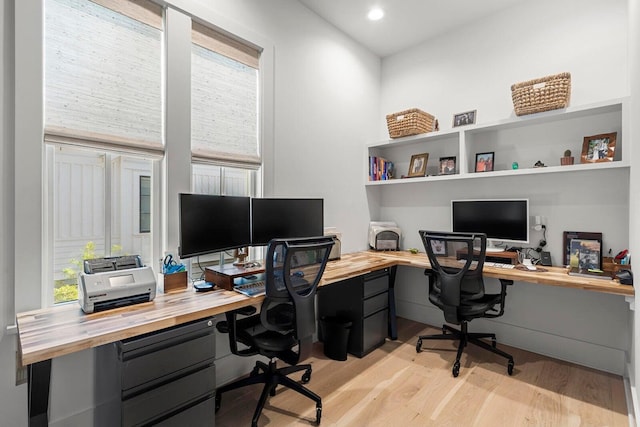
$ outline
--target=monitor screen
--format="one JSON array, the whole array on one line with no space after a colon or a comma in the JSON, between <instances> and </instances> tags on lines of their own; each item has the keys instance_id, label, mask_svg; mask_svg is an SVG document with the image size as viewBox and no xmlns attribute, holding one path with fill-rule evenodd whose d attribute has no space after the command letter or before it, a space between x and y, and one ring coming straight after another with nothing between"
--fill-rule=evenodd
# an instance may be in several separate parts
<instances>
[{"instance_id":1,"label":"monitor screen","mask_svg":"<svg viewBox=\"0 0 640 427\"><path fill-rule=\"evenodd\" d=\"M250 197L223 196L196 194L179 194L179 257L185 258L225 250L237 248L249 245L251 240L250 229Z\"/></svg>"},{"instance_id":2,"label":"monitor screen","mask_svg":"<svg viewBox=\"0 0 640 427\"><path fill-rule=\"evenodd\" d=\"M253 198L252 203L252 245L257 246L267 245L272 238L289 238L322 236L324 231L323 214L323 199L297 199L263 198Z\"/></svg>"},{"instance_id":3,"label":"monitor screen","mask_svg":"<svg viewBox=\"0 0 640 427\"><path fill-rule=\"evenodd\" d=\"M529 242L529 199L487 199L483 200L452 200L451 204L452 210L452 232L478 232L487 234L489 250L499 249L494 245L497 241L508 243L525 244Z\"/></svg>"}]
</instances>

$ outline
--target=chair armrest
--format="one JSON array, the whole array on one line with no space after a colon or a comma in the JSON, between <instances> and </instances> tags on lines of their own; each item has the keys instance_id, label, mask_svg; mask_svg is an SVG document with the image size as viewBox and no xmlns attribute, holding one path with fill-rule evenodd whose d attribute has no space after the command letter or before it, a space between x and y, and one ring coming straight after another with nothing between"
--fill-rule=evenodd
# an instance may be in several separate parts
<instances>
[{"instance_id":1,"label":"chair armrest","mask_svg":"<svg viewBox=\"0 0 640 427\"><path fill-rule=\"evenodd\" d=\"M221 321L216 324L216 328L220 333L229 333L229 343L231 352L235 354L241 354L237 347L236 320L238 315L246 316L250 316L256 313L257 309L253 306L247 306L227 312L225 313L226 321Z\"/></svg>"}]
</instances>

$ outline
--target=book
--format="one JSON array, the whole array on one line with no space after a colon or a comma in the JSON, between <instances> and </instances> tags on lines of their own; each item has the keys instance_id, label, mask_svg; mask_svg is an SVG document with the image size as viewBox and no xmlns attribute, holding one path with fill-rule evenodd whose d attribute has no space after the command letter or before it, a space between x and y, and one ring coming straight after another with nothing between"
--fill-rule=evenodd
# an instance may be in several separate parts
<instances>
[{"instance_id":1,"label":"book","mask_svg":"<svg viewBox=\"0 0 640 427\"><path fill-rule=\"evenodd\" d=\"M571 267L568 273L569 275L600 279L609 280L613 280L613 276L612 273L597 269L581 269L577 267Z\"/></svg>"}]
</instances>

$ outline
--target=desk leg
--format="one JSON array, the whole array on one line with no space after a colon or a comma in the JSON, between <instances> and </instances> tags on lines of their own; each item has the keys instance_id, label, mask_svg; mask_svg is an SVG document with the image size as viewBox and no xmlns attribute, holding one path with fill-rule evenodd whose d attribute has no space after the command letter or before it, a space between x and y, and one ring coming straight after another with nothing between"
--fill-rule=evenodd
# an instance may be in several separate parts
<instances>
[{"instance_id":1,"label":"desk leg","mask_svg":"<svg viewBox=\"0 0 640 427\"><path fill-rule=\"evenodd\" d=\"M390 267L389 286L388 293L389 315L388 329L389 337L393 340L397 340L397 322L396 315L395 292L395 282L397 266Z\"/></svg>"},{"instance_id":2,"label":"desk leg","mask_svg":"<svg viewBox=\"0 0 640 427\"><path fill-rule=\"evenodd\" d=\"M48 415L49 395L51 371L51 359L28 365L28 405L29 427L33 427L48 426Z\"/></svg>"}]
</instances>

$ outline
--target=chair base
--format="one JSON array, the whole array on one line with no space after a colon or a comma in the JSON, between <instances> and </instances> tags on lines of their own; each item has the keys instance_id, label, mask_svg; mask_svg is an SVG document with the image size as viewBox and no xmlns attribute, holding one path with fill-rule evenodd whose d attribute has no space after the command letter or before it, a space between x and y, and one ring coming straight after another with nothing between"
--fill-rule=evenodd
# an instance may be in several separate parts
<instances>
[{"instance_id":1,"label":"chair base","mask_svg":"<svg viewBox=\"0 0 640 427\"><path fill-rule=\"evenodd\" d=\"M460 366L460 359L463 351L468 343L476 345L484 349L508 359L508 364L507 368L509 376L513 374L514 361L512 356L496 347L496 336L492 333L469 333L467 327L467 322L462 322L460 331L445 324L442 328L442 334L419 336L416 347L418 353L421 351L422 341L426 339L447 340L459 340L459 344L456 359L452 371L454 377L458 377ZM492 342L491 346L481 339L490 338Z\"/></svg>"},{"instance_id":2,"label":"chair base","mask_svg":"<svg viewBox=\"0 0 640 427\"><path fill-rule=\"evenodd\" d=\"M216 390L215 401L215 408L216 412L220 409L222 393L246 386L257 384L264 384L264 386L252 419L252 427L257 427L257 422L266 403L268 396L275 396L276 392L276 386L281 385L287 387L303 395L316 402L316 423L320 425L322 407L321 398L301 384L305 384L310 381L312 369L311 365L307 364L291 366L287 366L277 369L275 360L270 360L268 365L261 361L257 361L255 366L248 377L239 380L221 387ZM303 370L305 371L303 375L300 383L291 379L286 375Z\"/></svg>"}]
</instances>

